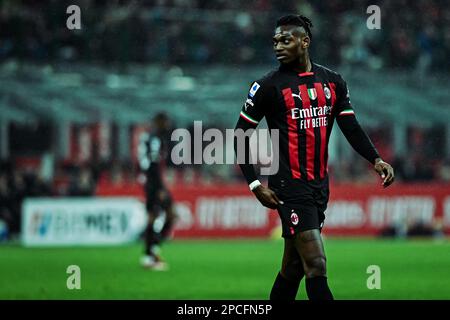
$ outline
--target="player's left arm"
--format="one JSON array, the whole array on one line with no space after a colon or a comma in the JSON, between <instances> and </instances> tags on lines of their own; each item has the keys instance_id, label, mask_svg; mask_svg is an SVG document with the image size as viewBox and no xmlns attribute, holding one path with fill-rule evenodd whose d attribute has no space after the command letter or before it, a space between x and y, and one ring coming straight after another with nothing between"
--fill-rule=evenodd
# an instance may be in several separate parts
<instances>
[{"instance_id":1,"label":"player's left arm","mask_svg":"<svg viewBox=\"0 0 450 320\"><path fill-rule=\"evenodd\" d=\"M374 165L374 169L380 176L383 180L382 185L386 188L394 182L394 171L391 165L383 160L369 137L360 125L357 119L349 98L349 93L345 81L341 78L336 87L337 98L336 107L337 105L336 116L336 120L342 132L353 148L364 158Z\"/></svg>"}]
</instances>

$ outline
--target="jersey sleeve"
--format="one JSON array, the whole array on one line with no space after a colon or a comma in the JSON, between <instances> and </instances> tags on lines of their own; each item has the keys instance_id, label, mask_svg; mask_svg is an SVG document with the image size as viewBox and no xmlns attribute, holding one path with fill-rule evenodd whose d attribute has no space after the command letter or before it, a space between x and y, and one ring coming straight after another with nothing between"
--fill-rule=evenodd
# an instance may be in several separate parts
<instances>
[{"instance_id":1,"label":"jersey sleeve","mask_svg":"<svg viewBox=\"0 0 450 320\"><path fill-rule=\"evenodd\" d=\"M240 116L235 127L235 130L244 130L244 131L256 128L259 123L267 113L268 107L273 100L273 91L263 81L259 80L254 82L250 87L246 100L240 113ZM238 162L244 176L249 184L258 179L253 166L249 161L250 153L250 148L249 139L244 139L244 144L245 160L242 164ZM235 135L234 142L234 148L236 156L238 156L238 141Z\"/></svg>"},{"instance_id":2,"label":"jersey sleeve","mask_svg":"<svg viewBox=\"0 0 450 320\"><path fill-rule=\"evenodd\" d=\"M140 168L144 171L149 169L152 165L159 163L161 159L161 141L159 137L155 136L151 136L147 133L145 133L140 136L138 148L138 159Z\"/></svg>"},{"instance_id":3,"label":"jersey sleeve","mask_svg":"<svg viewBox=\"0 0 450 320\"><path fill-rule=\"evenodd\" d=\"M341 76L338 76L338 79L336 85L336 117L347 116L354 116L355 114L354 110L351 103L350 98L349 90L345 81Z\"/></svg>"},{"instance_id":4,"label":"jersey sleeve","mask_svg":"<svg viewBox=\"0 0 450 320\"><path fill-rule=\"evenodd\" d=\"M261 81L256 81L251 84L245 103L244 103L240 113L240 118L241 118L253 126L256 127L262 119L266 114L267 107L271 99L271 92L267 85Z\"/></svg>"}]
</instances>

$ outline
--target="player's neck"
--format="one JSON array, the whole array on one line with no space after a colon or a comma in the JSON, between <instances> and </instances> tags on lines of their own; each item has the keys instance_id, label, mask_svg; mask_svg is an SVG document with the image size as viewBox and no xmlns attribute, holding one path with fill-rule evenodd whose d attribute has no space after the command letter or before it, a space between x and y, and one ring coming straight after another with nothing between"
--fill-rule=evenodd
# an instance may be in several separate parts
<instances>
[{"instance_id":1,"label":"player's neck","mask_svg":"<svg viewBox=\"0 0 450 320\"><path fill-rule=\"evenodd\" d=\"M310 60L308 55L303 56L305 57L301 57L293 67L293 70L297 72L297 73L301 73L310 72L312 68L312 64Z\"/></svg>"},{"instance_id":2,"label":"player's neck","mask_svg":"<svg viewBox=\"0 0 450 320\"><path fill-rule=\"evenodd\" d=\"M300 57L299 60L293 62L287 65L284 65L284 68L292 70L296 72L297 73L301 73L310 72L312 69L312 64L308 55L303 56L305 57Z\"/></svg>"}]
</instances>

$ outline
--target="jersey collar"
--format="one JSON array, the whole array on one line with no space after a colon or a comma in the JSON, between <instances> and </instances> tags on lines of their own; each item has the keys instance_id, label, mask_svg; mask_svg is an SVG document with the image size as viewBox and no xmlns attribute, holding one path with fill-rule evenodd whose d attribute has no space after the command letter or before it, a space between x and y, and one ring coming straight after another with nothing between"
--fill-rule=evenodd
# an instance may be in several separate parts
<instances>
[{"instance_id":1,"label":"jersey collar","mask_svg":"<svg viewBox=\"0 0 450 320\"><path fill-rule=\"evenodd\" d=\"M281 64L279 68L280 72L281 71L295 72L299 77L304 77L313 76L314 74L315 69L315 65L311 59L310 60L311 66L311 71L302 73L298 73L293 70L292 69L290 66Z\"/></svg>"}]
</instances>

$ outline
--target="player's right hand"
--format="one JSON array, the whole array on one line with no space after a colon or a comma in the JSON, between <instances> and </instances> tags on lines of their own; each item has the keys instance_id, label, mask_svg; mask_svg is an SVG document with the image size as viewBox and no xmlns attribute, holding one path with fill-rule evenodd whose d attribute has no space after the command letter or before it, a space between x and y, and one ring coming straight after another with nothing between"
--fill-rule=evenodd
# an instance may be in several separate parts
<instances>
[{"instance_id":1,"label":"player's right hand","mask_svg":"<svg viewBox=\"0 0 450 320\"><path fill-rule=\"evenodd\" d=\"M257 198L261 203L264 206L272 209L276 209L279 205L284 203L282 202L272 190L262 185L259 186L253 190L253 192Z\"/></svg>"}]
</instances>

